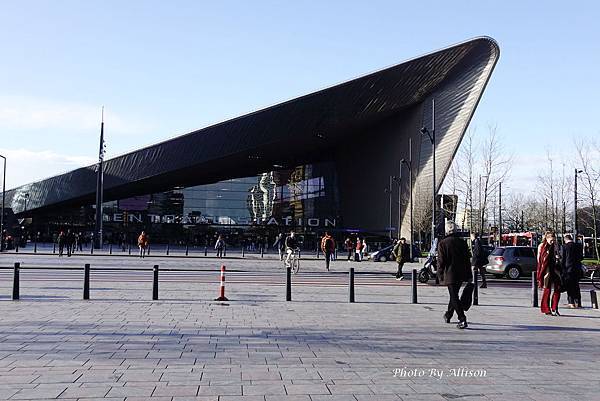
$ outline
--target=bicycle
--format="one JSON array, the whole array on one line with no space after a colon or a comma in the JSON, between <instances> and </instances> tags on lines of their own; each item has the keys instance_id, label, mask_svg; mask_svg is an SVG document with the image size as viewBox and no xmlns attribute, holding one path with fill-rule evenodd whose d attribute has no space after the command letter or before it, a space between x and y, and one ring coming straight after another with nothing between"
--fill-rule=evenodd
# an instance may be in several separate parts
<instances>
[{"instance_id":1,"label":"bicycle","mask_svg":"<svg viewBox=\"0 0 600 401\"><path fill-rule=\"evenodd\" d=\"M288 248L287 252L288 256L284 259L284 268L291 267L292 273L294 274L298 273L300 265L300 259L299 248L298 250L297 248L292 250Z\"/></svg>"},{"instance_id":2,"label":"bicycle","mask_svg":"<svg viewBox=\"0 0 600 401\"><path fill-rule=\"evenodd\" d=\"M594 266L590 268L587 269L592 270L590 277L591 281L592 284L595 288L600 290L600 266Z\"/></svg>"}]
</instances>

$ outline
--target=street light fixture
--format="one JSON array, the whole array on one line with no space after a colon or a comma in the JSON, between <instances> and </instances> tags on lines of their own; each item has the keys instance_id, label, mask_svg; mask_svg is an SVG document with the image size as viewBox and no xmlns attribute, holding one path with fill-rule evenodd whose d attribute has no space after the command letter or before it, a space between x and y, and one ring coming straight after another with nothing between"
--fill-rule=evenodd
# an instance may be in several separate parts
<instances>
[{"instance_id":1,"label":"street light fixture","mask_svg":"<svg viewBox=\"0 0 600 401\"><path fill-rule=\"evenodd\" d=\"M4 250L5 245L4 226L5 199L5 192L6 170L6 156L0 155L3 160L3 175L2 198L2 203L0 219L0 252Z\"/></svg>"},{"instance_id":2,"label":"street light fixture","mask_svg":"<svg viewBox=\"0 0 600 401\"><path fill-rule=\"evenodd\" d=\"M432 99L432 114L431 131L428 130L427 127L422 127L420 131L422 135L427 135L432 145L432 159L433 163L432 174L432 188L433 189L432 196L432 224L431 243L431 247L433 248L436 232L436 169L435 146L436 142L435 131L435 101L436 100Z\"/></svg>"}]
</instances>

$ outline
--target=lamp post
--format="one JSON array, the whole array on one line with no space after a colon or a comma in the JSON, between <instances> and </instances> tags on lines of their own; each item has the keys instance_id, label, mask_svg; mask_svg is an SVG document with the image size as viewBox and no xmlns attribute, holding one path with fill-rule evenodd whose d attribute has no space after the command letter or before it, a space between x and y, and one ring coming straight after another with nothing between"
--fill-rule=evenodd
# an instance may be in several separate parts
<instances>
[{"instance_id":1,"label":"lamp post","mask_svg":"<svg viewBox=\"0 0 600 401\"><path fill-rule=\"evenodd\" d=\"M435 144L436 140L435 133L435 101L436 100L432 99L432 111L431 132L426 127L422 127L420 131L422 135L427 135L432 145L432 160L433 164L432 169L432 224L431 243L431 247L433 248L436 232L436 173Z\"/></svg>"},{"instance_id":2,"label":"lamp post","mask_svg":"<svg viewBox=\"0 0 600 401\"><path fill-rule=\"evenodd\" d=\"M498 227L499 233L499 243L498 241L499 246L502 246L502 182L499 182L499 211L498 209L499 215Z\"/></svg>"},{"instance_id":3,"label":"lamp post","mask_svg":"<svg viewBox=\"0 0 600 401\"><path fill-rule=\"evenodd\" d=\"M574 199L573 222L573 232L574 240L577 244L578 226L577 212L578 194L577 190L578 191L577 187L578 183L578 174L583 172L583 170L580 170L576 168L574 170L575 174L574 181Z\"/></svg>"},{"instance_id":4,"label":"lamp post","mask_svg":"<svg viewBox=\"0 0 600 401\"><path fill-rule=\"evenodd\" d=\"M486 175L479 175L479 213L480 225L479 229L480 239L483 234L484 218L485 217L482 202L482 186L481 179L483 178L487 178L490 176Z\"/></svg>"},{"instance_id":5,"label":"lamp post","mask_svg":"<svg viewBox=\"0 0 600 401\"><path fill-rule=\"evenodd\" d=\"M5 201L5 192L6 170L6 156L0 155L3 160L3 175L2 198L2 203L0 219L0 252L4 250L5 245L4 228L4 223Z\"/></svg>"},{"instance_id":6,"label":"lamp post","mask_svg":"<svg viewBox=\"0 0 600 401\"><path fill-rule=\"evenodd\" d=\"M409 140L409 160L402 159L401 162L402 164L406 165L409 171L409 181L410 203L410 254L411 262L413 259L413 203L412 184L413 180L412 161L412 137Z\"/></svg>"},{"instance_id":7,"label":"lamp post","mask_svg":"<svg viewBox=\"0 0 600 401\"><path fill-rule=\"evenodd\" d=\"M393 203L392 199L393 197L393 182L396 181L399 186L399 198L401 198L401 168L400 171L400 177L389 175L389 184L388 188L384 189L384 192L388 194L389 198L389 222L388 229L390 240L393 236L393 227L392 229L393 221L393 215L392 211ZM400 219L401 207L401 203L399 200L399 221ZM398 230L399 230L400 225L399 223Z\"/></svg>"}]
</instances>

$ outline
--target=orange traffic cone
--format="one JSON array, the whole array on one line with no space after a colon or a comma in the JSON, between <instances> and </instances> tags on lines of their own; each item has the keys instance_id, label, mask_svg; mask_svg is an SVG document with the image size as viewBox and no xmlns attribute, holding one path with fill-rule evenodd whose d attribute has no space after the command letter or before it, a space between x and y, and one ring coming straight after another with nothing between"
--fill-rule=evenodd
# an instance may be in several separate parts
<instances>
[{"instance_id":1,"label":"orange traffic cone","mask_svg":"<svg viewBox=\"0 0 600 401\"><path fill-rule=\"evenodd\" d=\"M228 301L228 300L225 296L225 272L226 268L225 265L222 265L221 268L220 288L220 296L217 298L215 298L215 301Z\"/></svg>"}]
</instances>

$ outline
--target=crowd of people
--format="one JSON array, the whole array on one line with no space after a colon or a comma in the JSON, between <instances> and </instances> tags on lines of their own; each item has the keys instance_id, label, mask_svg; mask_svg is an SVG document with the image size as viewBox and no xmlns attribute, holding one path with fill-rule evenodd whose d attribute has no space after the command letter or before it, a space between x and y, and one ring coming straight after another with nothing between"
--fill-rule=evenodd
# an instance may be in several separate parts
<instances>
[{"instance_id":1,"label":"crowd of people","mask_svg":"<svg viewBox=\"0 0 600 401\"><path fill-rule=\"evenodd\" d=\"M437 275L439 282L448 288L449 298L448 306L443 319L449 324L454 314L458 317L458 328L465 329L468 325L465 311L469 308L472 297L473 285L473 272L477 272L482 281L481 288L487 288L485 265L489 262L481 241L476 233L471 234L471 246L462 238L454 222L446 221L445 237L438 242L436 251ZM547 231L538 247L536 277L539 288L543 290L540 308L541 312L550 316L560 316L559 303L562 292L567 292L568 308L581 308L581 293L579 282L584 274L582 262L583 258L583 247L574 241L571 235L564 235L564 244L558 246L554 232ZM59 257L70 256L77 251L83 251L83 244L86 239L82 233L76 233L70 229L59 232L56 240ZM288 262L294 253L300 251L300 241L293 230L286 235L282 233L276 236L273 248L277 249L280 259ZM396 279L403 280L403 265L411 260L411 248L404 237L393 242L391 254L397 264ZM342 246L347 252L347 261L361 262L369 250L366 240L357 236L354 240L348 236ZM336 256L336 241L329 232L325 232L320 241L319 247L325 257L325 269L329 271L331 262ZM149 237L143 230L137 238L140 258L144 258L149 250ZM226 245L222 235L218 235L214 247L217 257L223 258ZM467 282L461 294L460 289Z\"/></svg>"},{"instance_id":2,"label":"crowd of people","mask_svg":"<svg viewBox=\"0 0 600 401\"><path fill-rule=\"evenodd\" d=\"M549 316L560 316L559 303L562 292L567 292L567 304L569 308L581 308L581 295L579 282L583 276L583 251L581 245L574 242L571 235L565 235L563 244L560 248L556 243L555 232L547 231L538 247L536 277L539 288L543 290L540 308L541 312ZM481 287L486 289L485 271L483 267L485 263L480 241L476 234L471 234L472 244L470 253L467 244L457 233L457 228L453 221L447 221L446 226L446 236L439 242L437 250L437 272L439 281L449 288L449 302L447 310L444 314L444 321L450 323L452 316L456 313L459 319L458 328L463 329L468 327L465 311L469 308L472 299L473 283L473 271L479 271L483 281ZM471 283L465 286L461 295L459 293L463 283Z\"/></svg>"}]
</instances>

